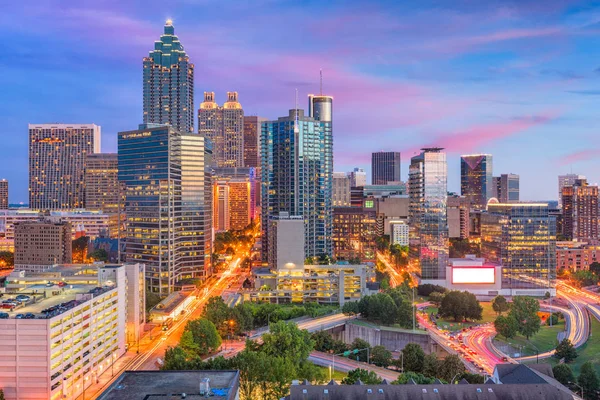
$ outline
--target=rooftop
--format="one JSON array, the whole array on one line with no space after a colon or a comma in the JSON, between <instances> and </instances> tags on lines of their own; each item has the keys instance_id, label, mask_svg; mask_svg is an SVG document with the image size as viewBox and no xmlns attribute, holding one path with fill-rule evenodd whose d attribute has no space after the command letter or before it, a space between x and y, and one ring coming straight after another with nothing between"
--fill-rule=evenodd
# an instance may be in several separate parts
<instances>
[{"instance_id":1,"label":"rooftop","mask_svg":"<svg viewBox=\"0 0 600 400\"><path fill-rule=\"evenodd\" d=\"M239 371L214 371L126 371L109 387L99 396L97 400L164 400L181 399L184 392L187 399L198 399L208 397L200 394L200 384L204 378L208 378L211 391L210 399L224 399L231 400L236 399L239 386Z\"/></svg>"}]
</instances>

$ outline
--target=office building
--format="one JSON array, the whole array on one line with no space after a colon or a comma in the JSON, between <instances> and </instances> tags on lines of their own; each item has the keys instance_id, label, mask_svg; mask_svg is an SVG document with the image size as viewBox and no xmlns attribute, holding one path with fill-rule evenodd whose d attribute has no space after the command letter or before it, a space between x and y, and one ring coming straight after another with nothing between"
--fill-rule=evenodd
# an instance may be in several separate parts
<instances>
[{"instance_id":1,"label":"office building","mask_svg":"<svg viewBox=\"0 0 600 400\"><path fill-rule=\"evenodd\" d=\"M332 177L333 181L333 207L346 207L350 205L350 179L345 173L341 172L334 172Z\"/></svg>"},{"instance_id":2,"label":"office building","mask_svg":"<svg viewBox=\"0 0 600 400\"><path fill-rule=\"evenodd\" d=\"M555 295L556 263L556 224L554 218L549 215L547 203L489 203L487 212L481 214L481 233L482 255L487 261L502 265L502 288L510 290L509 295L525 295L544 296L547 291Z\"/></svg>"},{"instance_id":3,"label":"office building","mask_svg":"<svg viewBox=\"0 0 600 400\"><path fill-rule=\"evenodd\" d=\"M447 208L448 230L449 238L464 239L469 238L470 226L470 203L467 197L461 196L448 196L447 203Z\"/></svg>"},{"instance_id":4,"label":"office building","mask_svg":"<svg viewBox=\"0 0 600 400\"><path fill-rule=\"evenodd\" d=\"M598 239L598 197L599 193L597 185L589 185L586 179L577 179L573 185L565 186L562 189L563 223L563 235L567 240L587 241L596 242Z\"/></svg>"},{"instance_id":5,"label":"office building","mask_svg":"<svg viewBox=\"0 0 600 400\"><path fill-rule=\"evenodd\" d=\"M558 208L562 208L562 189L566 186L574 186L577 180L587 179L584 175L575 174L569 173L571 174L559 175L558 178Z\"/></svg>"},{"instance_id":6,"label":"office building","mask_svg":"<svg viewBox=\"0 0 600 400\"><path fill-rule=\"evenodd\" d=\"M84 390L96 382L102 374L112 374L117 372L114 363L125 353L127 342L131 347L137 343L139 331L143 329L145 306L144 302L143 267L138 264L104 265L75 270L71 266L64 281L69 285L47 285L48 279L47 272L39 276L38 283L27 286L22 290L35 298L9 312L8 319L0 319L0 330L2 334L3 367L12 373L0 376L1 386L7 399L63 399L72 400L85 397ZM16 315L32 313L35 318L25 320Z\"/></svg>"},{"instance_id":7,"label":"office building","mask_svg":"<svg viewBox=\"0 0 600 400\"><path fill-rule=\"evenodd\" d=\"M128 220L125 253L127 261L145 263L148 289L162 296L172 293L177 282L187 278L206 278L211 274L212 230L212 175L209 168L211 152L210 142L201 135L180 133L169 125L140 125L140 129L118 133L119 179L125 188L125 212Z\"/></svg>"},{"instance_id":8,"label":"office building","mask_svg":"<svg viewBox=\"0 0 600 400\"><path fill-rule=\"evenodd\" d=\"M220 232L230 230L229 194L229 184L225 181L215 180L213 184L213 228L215 232Z\"/></svg>"},{"instance_id":9,"label":"office building","mask_svg":"<svg viewBox=\"0 0 600 400\"><path fill-rule=\"evenodd\" d=\"M411 163L409 169L409 222L411 227L410 242L410 257L420 265L422 280L431 283L435 281L445 282L446 266L448 255L448 242L447 209L446 205L447 197L447 170L446 155L441 148L423 148L421 154L411 158Z\"/></svg>"},{"instance_id":10,"label":"office building","mask_svg":"<svg viewBox=\"0 0 600 400\"><path fill-rule=\"evenodd\" d=\"M366 181L366 172L361 168L354 168L353 171L348 172L348 174L350 181L350 186L353 187L362 187L366 186L367 182Z\"/></svg>"},{"instance_id":11,"label":"office building","mask_svg":"<svg viewBox=\"0 0 600 400\"><path fill-rule=\"evenodd\" d=\"M85 177L86 155L100 152L101 128L94 124L29 124L29 205L31 209L49 210L85 208Z\"/></svg>"},{"instance_id":12,"label":"office building","mask_svg":"<svg viewBox=\"0 0 600 400\"><path fill-rule=\"evenodd\" d=\"M174 28L171 21L167 19L164 29L164 33L160 36L160 40L154 42L154 49L149 52L149 56L143 59L143 124L169 124L176 130L183 133L192 133L194 129L194 67L184 49L182 44L174 33Z\"/></svg>"},{"instance_id":13,"label":"office building","mask_svg":"<svg viewBox=\"0 0 600 400\"><path fill-rule=\"evenodd\" d=\"M214 197L213 202L213 227L215 231L237 230L241 230L250 224L252 220L251 215L252 204L251 187L251 182L247 179L232 178L227 180L218 179L214 181L213 188Z\"/></svg>"},{"instance_id":14,"label":"office building","mask_svg":"<svg viewBox=\"0 0 600 400\"><path fill-rule=\"evenodd\" d=\"M261 124L268 119L256 116L243 116L243 135L244 167L256 168L260 168L260 142Z\"/></svg>"},{"instance_id":15,"label":"office building","mask_svg":"<svg viewBox=\"0 0 600 400\"><path fill-rule=\"evenodd\" d=\"M372 153L372 185L385 185L389 182L397 182L401 180L401 163L400 165L401 157L400 152L388 152L381 151Z\"/></svg>"},{"instance_id":16,"label":"office building","mask_svg":"<svg viewBox=\"0 0 600 400\"><path fill-rule=\"evenodd\" d=\"M406 220L393 220L389 222L390 228L390 242L392 245L409 246L409 226Z\"/></svg>"},{"instance_id":17,"label":"office building","mask_svg":"<svg viewBox=\"0 0 600 400\"><path fill-rule=\"evenodd\" d=\"M508 174L501 174L501 176L493 178L493 197L497 199L501 203L519 202L520 196L520 179L519 175L510 173Z\"/></svg>"},{"instance_id":18,"label":"office building","mask_svg":"<svg viewBox=\"0 0 600 400\"><path fill-rule=\"evenodd\" d=\"M374 208L377 215L377 231L378 235L391 235L391 221L404 221L408 222L410 198L405 195L393 195L391 196L378 196L380 197L370 196L366 197L364 203L364 207L368 209Z\"/></svg>"},{"instance_id":19,"label":"office building","mask_svg":"<svg viewBox=\"0 0 600 400\"><path fill-rule=\"evenodd\" d=\"M258 218L260 209L260 181L257 177L257 169L252 167L235 168L226 167L222 168L213 168L213 181L235 182L240 184L243 182L248 182L250 190L249 196L249 216L250 220L254 220ZM240 212L245 215L246 211L241 211L246 209L246 191L237 192L244 197L239 198L240 201L232 212ZM237 188L243 188L239 184ZM244 216L243 217L244 222L246 217ZM237 209L237 207L241 207L241 209Z\"/></svg>"},{"instance_id":20,"label":"office building","mask_svg":"<svg viewBox=\"0 0 600 400\"><path fill-rule=\"evenodd\" d=\"M305 227L305 258L333 254L332 241L332 186L333 164L333 142L331 122L318 120L304 115L304 111L299 109L291 109L288 116L263 123L261 137L261 195L262 219L267 221L269 217L284 212L304 218ZM263 257L265 261L271 242L262 240ZM263 231L263 238L269 238L269 223L261 224ZM328 115L322 109L319 115Z\"/></svg>"},{"instance_id":21,"label":"office building","mask_svg":"<svg viewBox=\"0 0 600 400\"><path fill-rule=\"evenodd\" d=\"M87 210L100 211L110 214L117 214L121 212L121 208L123 204L122 193L118 179L118 155L114 153L87 154L85 174L85 202Z\"/></svg>"},{"instance_id":22,"label":"office building","mask_svg":"<svg viewBox=\"0 0 600 400\"><path fill-rule=\"evenodd\" d=\"M198 133L211 140L213 144L213 165L217 167L245 167L244 140L244 113L241 105L238 101L238 96L237 92L227 92L227 100L222 107L217 105L215 101L214 92L204 92L204 100L200 105L198 112Z\"/></svg>"},{"instance_id":23,"label":"office building","mask_svg":"<svg viewBox=\"0 0 600 400\"><path fill-rule=\"evenodd\" d=\"M393 196L406 195L407 191L406 184L401 181L396 182L390 182L384 185L364 185L364 197L389 197Z\"/></svg>"},{"instance_id":24,"label":"office building","mask_svg":"<svg viewBox=\"0 0 600 400\"><path fill-rule=\"evenodd\" d=\"M492 155L488 154L477 154L473 155L461 155L461 195L467 198L472 207L479 209L485 209L488 200L492 198L493 194L493 175L492 170L493 162Z\"/></svg>"},{"instance_id":25,"label":"office building","mask_svg":"<svg viewBox=\"0 0 600 400\"><path fill-rule=\"evenodd\" d=\"M45 270L57 264L72 263L72 251L71 226L68 222L32 221L30 222L23 222L15 224L15 237L14 241L15 253L14 258L15 270L31 271L35 272Z\"/></svg>"},{"instance_id":26,"label":"office building","mask_svg":"<svg viewBox=\"0 0 600 400\"><path fill-rule=\"evenodd\" d=\"M5 179L1 179L0 182L0 210L4 209L8 209L9 201L9 190L8 181Z\"/></svg>"},{"instance_id":27,"label":"office building","mask_svg":"<svg viewBox=\"0 0 600 400\"><path fill-rule=\"evenodd\" d=\"M358 207L346 207L333 207L333 238L334 258L341 260L348 260L359 259L361 262L376 261L376 238L378 237L377 224L377 215L375 209L370 209Z\"/></svg>"},{"instance_id":28,"label":"office building","mask_svg":"<svg viewBox=\"0 0 600 400\"><path fill-rule=\"evenodd\" d=\"M332 122L332 115L333 97L321 94L317 95L309 94L308 97L308 117L312 118L317 121L325 122L331 124Z\"/></svg>"}]
</instances>

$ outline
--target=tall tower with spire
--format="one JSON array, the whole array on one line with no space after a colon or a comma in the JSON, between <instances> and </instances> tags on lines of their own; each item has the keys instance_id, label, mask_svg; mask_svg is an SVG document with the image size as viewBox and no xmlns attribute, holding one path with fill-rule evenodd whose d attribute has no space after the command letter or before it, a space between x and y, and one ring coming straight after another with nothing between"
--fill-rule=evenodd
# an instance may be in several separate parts
<instances>
[{"instance_id":1,"label":"tall tower with spire","mask_svg":"<svg viewBox=\"0 0 600 400\"><path fill-rule=\"evenodd\" d=\"M194 131L194 68L179 39L174 33L174 28L171 20L167 20L164 29L164 34L154 44L154 50L150 51L148 57L143 58L143 123L169 124L182 133L190 133Z\"/></svg>"}]
</instances>

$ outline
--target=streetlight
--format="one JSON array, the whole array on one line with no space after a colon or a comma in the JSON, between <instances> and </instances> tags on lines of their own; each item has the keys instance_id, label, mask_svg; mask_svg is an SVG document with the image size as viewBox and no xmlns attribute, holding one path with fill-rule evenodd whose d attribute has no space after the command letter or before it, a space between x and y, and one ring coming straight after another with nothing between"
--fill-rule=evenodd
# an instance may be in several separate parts
<instances>
[{"instance_id":1,"label":"streetlight","mask_svg":"<svg viewBox=\"0 0 600 400\"><path fill-rule=\"evenodd\" d=\"M462 373L457 373L457 375L456 373L450 382L450 384L452 384L457 376L461 374Z\"/></svg>"},{"instance_id":2,"label":"streetlight","mask_svg":"<svg viewBox=\"0 0 600 400\"><path fill-rule=\"evenodd\" d=\"M577 386L581 391L581 395L582 399L584 397L583 394L584 394L582 386L581 386L578 384L574 382L569 381L568 384L571 384Z\"/></svg>"}]
</instances>

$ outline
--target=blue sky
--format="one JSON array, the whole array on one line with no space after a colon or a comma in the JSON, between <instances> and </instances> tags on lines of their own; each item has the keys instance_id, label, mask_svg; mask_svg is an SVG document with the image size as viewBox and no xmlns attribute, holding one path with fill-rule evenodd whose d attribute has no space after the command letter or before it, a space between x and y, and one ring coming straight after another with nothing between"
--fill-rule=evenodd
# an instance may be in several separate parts
<instances>
[{"instance_id":1,"label":"blue sky","mask_svg":"<svg viewBox=\"0 0 600 400\"><path fill-rule=\"evenodd\" d=\"M586 175L593 184L600 181L598 140L600 87L600 2L559 1L328 1L213 1L203 0L157 1L93 0L65 1L37 0L33 2L7 2L0 17L3 38L0 62L0 117L3 121L0 178L10 179L10 202L27 201L27 124L52 122L95 123L102 126L102 150L116 152L116 132L135 128L142 118L142 60L162 33L164 21L172 17L175 30L196 67L195 83L196 109L204 91L215 91L218 103L223 103L226 91L237 91L246 114L277 118L294 106L294 92L297 87L303 105L307 94L319 91L319 68L323 69L325 93L334 96L335 171L362 167L370 171L370 152L381 150L402 151L404 179L410 157L422 146L434 145L448 148L449 190L459 191L459 156L465 153L482 152L494 154L494 174L513 172L521 176L521 199L529 200L557 198L557 175L571 171Z\"/></svg>"}]
</instances>

